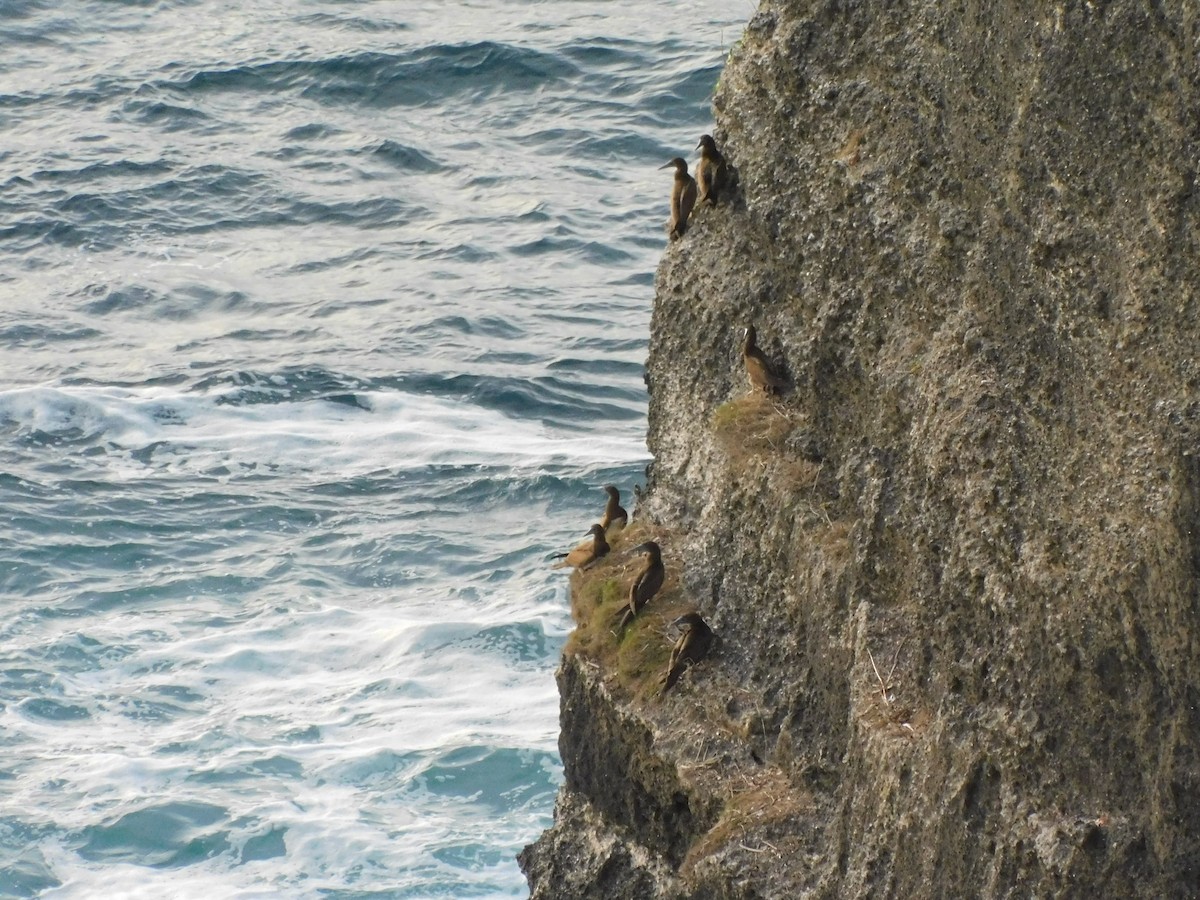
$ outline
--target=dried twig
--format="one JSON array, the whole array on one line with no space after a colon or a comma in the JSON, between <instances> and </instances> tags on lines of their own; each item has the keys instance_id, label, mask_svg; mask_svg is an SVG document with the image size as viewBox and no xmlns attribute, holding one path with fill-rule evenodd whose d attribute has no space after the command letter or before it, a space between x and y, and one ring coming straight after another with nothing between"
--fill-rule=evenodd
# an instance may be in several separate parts
<instances>
[{"instance_id":1,"label":"dried twig","mask_svg":"<svg viewBox=\"0 0 1200 900\"><path fill-rule=\"evenodd\" d=\"M822 504L814 508L816 508L824 518L827 525L832 528L833 523L826 509L825 504Z\"/></svg>"},{"instance_id":2,"label":"dried twig","mask_svg":"<svg viewBox=\"0 0 1200 900\"><path fill-rule=\"evenodd\" d=\"M721 754L714 754L703 758L699 758L692 762L681 762L677 764L677 768L681 771L689 771L708 768L719 765L723 762L723 758ZM706 752L706 748L700 748Z\"/></svg>"},{"instance_id":3,"label":"dried twig","mask_svg":"<svg viewBox=\"0 0 1200 900\"><path fill-rule=\"evenodd\" d=\"M891 702L888 696L887 686L879 671L872 654L869 648L867 648L868 655L873 669L879 682L881 690L881 695L886 705L890 706Z\"/></svg>"}]
</instances>

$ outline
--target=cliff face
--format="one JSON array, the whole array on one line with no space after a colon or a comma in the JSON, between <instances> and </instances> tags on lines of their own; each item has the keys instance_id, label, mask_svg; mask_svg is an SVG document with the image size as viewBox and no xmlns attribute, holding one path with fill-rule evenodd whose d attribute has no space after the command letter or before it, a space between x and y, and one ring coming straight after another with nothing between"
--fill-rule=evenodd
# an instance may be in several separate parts
<instances>
[{"instance_id":1,"label":"cliff face","mask_svg":"<svg viewBox=\"0 0 1200 900\"><path fill-rule=\"evenodd\" d=\"M674 581L631 636L596 635L568 646L561 671L565 780L554 827L521 856L535 897L1200 896L1200 193L1200 7L1125 0L1053 3L870 3L767 0L731 56L715 98L718 140L741 177L737 197L697 214L687 235L667 249L659 271L648 368L653 479L637 517L660 537ZM646 674L661 663L663 613L699 607L722 638L719 651L663 697ZM772 401L749 396L737 341L749 322L793 387ZM618 549L607 569L578 577L580 623L606 612L627 578Z\"/></svg>"}]
</instances>

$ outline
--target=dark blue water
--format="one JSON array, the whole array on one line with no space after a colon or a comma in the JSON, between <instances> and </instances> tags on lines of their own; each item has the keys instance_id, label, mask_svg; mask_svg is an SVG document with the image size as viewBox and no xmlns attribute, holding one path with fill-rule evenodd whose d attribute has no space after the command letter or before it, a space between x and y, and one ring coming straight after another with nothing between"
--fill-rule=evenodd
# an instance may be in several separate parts
<instances>
[{"instance_id":1,"label":"dark blue water","mask_svg":"<svg viewBox=\"0 0 1200 900\"><path fill-rule=\"evenodd\" d=\"M0 897L469 897L525 895L513 854L548 824L559 775L554 667L569 622L563 573L547 569L547 554L577 540L602 507L606 482L630 492L646 464L643 377L654 268L664 245L670 175L656 168L711 128L708 98L750 4L633 2L95 2L0 2L0 757Z\"/></svg>"}]
</instances>

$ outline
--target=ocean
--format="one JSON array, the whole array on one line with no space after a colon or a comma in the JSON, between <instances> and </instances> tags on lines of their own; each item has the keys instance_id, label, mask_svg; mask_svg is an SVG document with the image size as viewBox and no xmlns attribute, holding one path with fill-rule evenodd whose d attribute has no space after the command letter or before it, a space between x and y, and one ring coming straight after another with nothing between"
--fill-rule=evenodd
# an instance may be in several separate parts
<instances>
[{"instance_id":1,"label":"ocean","mask_svg":"<svg viewBox=\"0 0 1200 900\"><path fill-rule=\"evenodd\" d=\"M664 247L671 173L657 168L711 129L710 93L753 5L706 0L231 2L227 0L0 0L0 896L56 898L446 898L526 896L514 854L549 824L558 783L556 663L570 624L565 573L549 569L549 554L575 544L599 514L611 482L630 505L646 464L644 371L655 267Z\"/></svg>"}]
</instances>

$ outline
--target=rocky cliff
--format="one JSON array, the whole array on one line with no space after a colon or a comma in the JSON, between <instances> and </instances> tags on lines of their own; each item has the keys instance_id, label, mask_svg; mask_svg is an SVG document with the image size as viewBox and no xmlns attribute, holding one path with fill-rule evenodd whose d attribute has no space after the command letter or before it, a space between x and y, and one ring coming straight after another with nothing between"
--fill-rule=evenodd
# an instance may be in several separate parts
<instances>
[{"instance_id":1,"label":"rocky cliff","mask_svg":"<svg viewBox=\"0 0 1200 900\"><path fill-rule=\"evenodd\" d=\"M956 3L766 0L732 53L715 96L716 136L741 178L736 197L696 214L688 234L667 248L658 273L649 365L652 480L635 523L605 565L575 577L578 628L559 670L565 779L553 828L521 855L535 897L1184 897L1200 895L1200 201L1200 6L1133 0ZM662 542L671 579L621 640L608 627L635 564L620 552L650 534ZM669 645L668 618L697 606L720 634L720 648L664 697L656 686ZM737 341L748 322L790 385L775 399L749 395Z\"/></svg>"}]
</instances>

